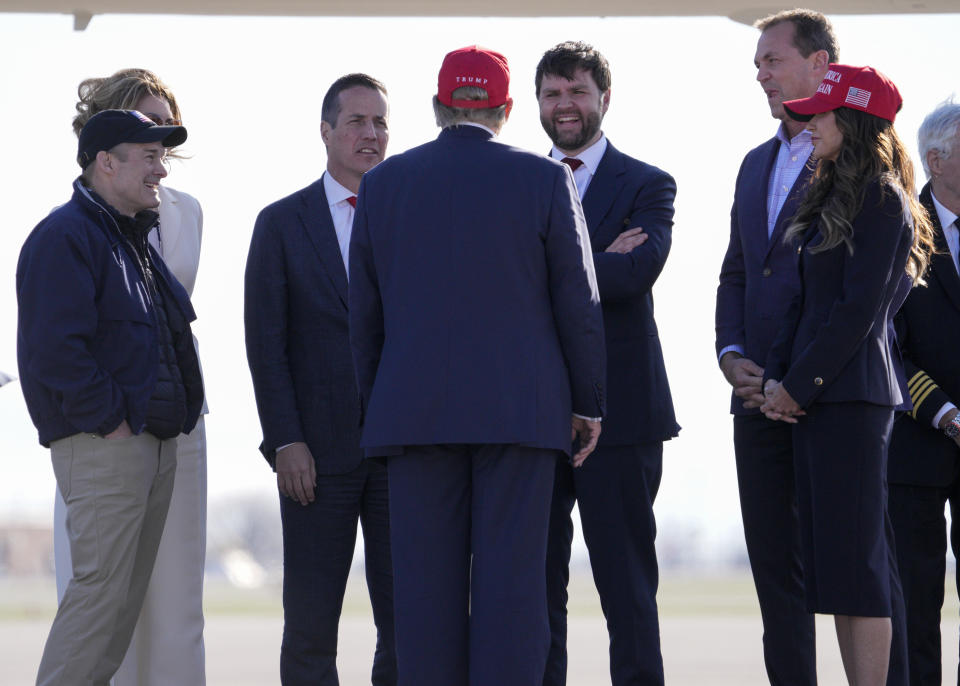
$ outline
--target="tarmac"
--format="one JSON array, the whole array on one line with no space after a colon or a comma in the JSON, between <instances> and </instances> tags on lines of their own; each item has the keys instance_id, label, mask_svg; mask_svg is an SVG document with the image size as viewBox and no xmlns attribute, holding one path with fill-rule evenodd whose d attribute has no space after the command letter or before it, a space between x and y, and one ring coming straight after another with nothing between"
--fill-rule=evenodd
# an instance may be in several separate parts
<instances>
[{"instance_id":1,"label":"tarmac","mask_svg":"<svg viewBox=\"0 0 960 686\"><path fill-rule=\"evenodd\" d=\"M660 586L661 641L668 686L764 686L767 682L762 659L762 629L751 582L747 573L666 577ZM208 581L205 599L207 621L205 631L208 686L272 686L278 684L278 660L282 623L278 588L235 590L222 582ZM0 685L5 686L31 686L55 608L50 599L55 597L52 579L0 580ZM581 571L572 576L568 647L569 659L568 686L602 686L609 683L606 628L588 572ZM338 667L342 686L368 685L375 634L361 574L353 574L349 586L340 628ZM830 617L817 617L819 684L845 684L832 622ZM943 626L944 655L947 659L944 683L956 683L955 659L959 628L956 595L948 589Z\"/></svg>"}]
</instances>

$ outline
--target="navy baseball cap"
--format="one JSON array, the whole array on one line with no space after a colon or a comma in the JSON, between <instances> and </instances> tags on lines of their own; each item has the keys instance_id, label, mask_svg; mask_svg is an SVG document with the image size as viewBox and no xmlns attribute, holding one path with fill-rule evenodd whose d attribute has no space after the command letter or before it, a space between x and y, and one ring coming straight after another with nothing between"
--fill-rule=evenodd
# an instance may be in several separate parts
<instances>
[{"instance_id":1,"label":"navy baseball cap","mask_svg":"<svg viewBox=\"0 0 960 686\"><path fill-rule=\"evenodd\" d=\"M174 147L183 143L187 138L187 129L182 126L159 126L137 110L103 110L89 119L79 134L77 162L83 170L95 159L98 152L109 150L122 143L143 143L162 142L164 147Z\"/></svg>"}]
</instances>

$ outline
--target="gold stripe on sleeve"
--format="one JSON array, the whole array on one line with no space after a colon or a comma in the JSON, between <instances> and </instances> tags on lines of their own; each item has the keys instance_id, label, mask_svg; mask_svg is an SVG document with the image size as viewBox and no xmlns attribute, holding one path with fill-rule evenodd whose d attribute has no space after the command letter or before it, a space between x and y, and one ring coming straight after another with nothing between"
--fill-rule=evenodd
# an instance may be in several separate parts
<instances>
[{"instance_id":1,"label":"gold stripe on sleeve","mask_svg":"<svg viewBox=\"0 0 960 686\"><path fill-rule=\"evenodd\" d=\"M916 419L918 411L922 404L934 389L935 390L938 386L930 380L929 386L925 385L923 389L920 389L916 395L911 394L911 399L913 402L914 407L911 413L912 416Z\"/></svg>"}]
</instances>

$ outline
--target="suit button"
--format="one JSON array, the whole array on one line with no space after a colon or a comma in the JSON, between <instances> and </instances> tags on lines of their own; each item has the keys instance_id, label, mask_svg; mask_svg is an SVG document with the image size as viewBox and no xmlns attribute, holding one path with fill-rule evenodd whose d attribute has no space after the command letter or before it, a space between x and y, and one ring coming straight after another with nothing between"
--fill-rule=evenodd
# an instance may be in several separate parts
<instances>
[{"instance_id":1,"label":"suit button","mask_svg":"<svg viewBox=\"0 0 960 686\"><path fill-rule=\"evenodd\" d=\"M815 377L813 381L816 386L821 386L823 383L823 379L820 377Z\"/></svg>"},{"instance_id":2,"label":"suit button","mask_svg":"<svg viewBox=\"0 0 960 686\"><path fill-rule=\"evenodd\" d=\"M762 276L766 277L771 276L772 272L771 268L767 267L762 271Z\"/></svg>"},{"instance_id":3,"label":"suit button","mask_svg":"<svg viewBox=\"0 0 960 686\"><path fill-rule=\"evenodd\" d=\"M802 253L802 246L798 246L797 251L798 254Z\"/></svg>"}]
</instances>

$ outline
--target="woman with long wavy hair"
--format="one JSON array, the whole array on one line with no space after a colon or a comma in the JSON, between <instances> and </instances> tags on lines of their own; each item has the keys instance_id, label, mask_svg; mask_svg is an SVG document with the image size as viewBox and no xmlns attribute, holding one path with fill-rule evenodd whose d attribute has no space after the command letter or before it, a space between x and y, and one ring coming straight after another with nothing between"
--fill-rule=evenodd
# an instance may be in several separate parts
<instances>
[{"instance_id":1,"label":"woman with long wavy hair","mask_svg":"<svg viewBox=\"0 0 960 686\"><path fill-rule=\"evenodd\" d=\"M902 366L891 321L912 286L922 283L932 247L932 226L915 196L912 163L892 124L903 101L894 83L872 68L832 64L816 93L809 98L784 102L787 113L811 130L817 166L810 187L785 238L797 246L801 288L766 362L763 411L769 418L792 423L807 605L811 612L834 615L842 660L849 683L861 686L885 685L891 652L892 617L903 605L886 502L887 449L895 410L907 400Z\"/></svg>"},{"instance_id":2,"label":"woman with long wavy hair","mask_svg":"<svg viewBox=\"0 0 960 686\"><path fill-rule=\"evenodd\" d=\"M202 594L206 546L206 509L207 479L205 423L202 414L190 435L181 434L177 440L177 464L173 496L141 613L127 653L112 682L113 686L203 686L205 682ZM101 78L85 79L79 86L73 127L77 135L92 116L106 109L137 110L160 126L180 124L181 112L172 92L156 75L146 69L132 68ZM203 216L198 201L191 196L162 184L160 188L159 226L149 234L149 241L159 253L170 270L192 296L199 263ZM66 508L58 491L56 498L54 524L55 559L58 593L61 598L73 574L66 525ZM169 149L166 157L178 157L176 149Z\"/></svg>"}]
</instances>

